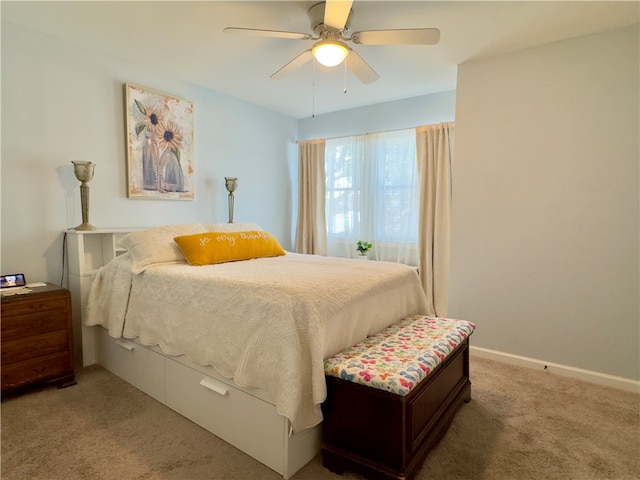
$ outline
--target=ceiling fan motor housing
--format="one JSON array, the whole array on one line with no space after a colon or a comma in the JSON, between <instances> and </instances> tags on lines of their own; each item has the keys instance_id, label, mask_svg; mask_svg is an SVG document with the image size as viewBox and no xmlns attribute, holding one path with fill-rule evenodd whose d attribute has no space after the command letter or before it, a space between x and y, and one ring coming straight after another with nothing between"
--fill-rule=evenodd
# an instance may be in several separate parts
<instances>
[{"instance_id":1,"label":"ceiling fan motor housing","mask_svg":"<svg viewBox=\"0 0 640 480\"><path fill-rule=\"evenodd\" d=\"M350 28L350 22L353 11L350 10L348 18L342 31L340 32L335 29L324 24L325 8L326 2L319 2L311 7L308 12L311 28L317 37L322 38L333 38L340 39L340 34L345 37L348 37Z\"/></svg>"}]
</instances>

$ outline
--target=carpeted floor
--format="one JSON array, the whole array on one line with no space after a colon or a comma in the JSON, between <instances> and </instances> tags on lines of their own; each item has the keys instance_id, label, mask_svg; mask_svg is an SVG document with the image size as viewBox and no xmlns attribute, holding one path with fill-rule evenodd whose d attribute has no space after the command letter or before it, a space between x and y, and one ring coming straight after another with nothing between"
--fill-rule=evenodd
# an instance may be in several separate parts
<instances>
[{"instance_id":1,"label":"carpeted floor","mask_svg":"<svg viewBox=\"0 0 640 480\"><path fill-rule=\"evenodd\" d=\"M640 395L573 380L543 372L471 357L472 401L461 408L446 436L425 462L416 480L483 479L631 480L640 478ZM4 398L1 404L1 479L6 480L90 480L94 479L205 480L281 479L276 473L177 414L98 366L78 371L78 385L60 390L50 387ZM339 476L323 469L319 455L295 475L294 480L362 479L352 472Z\"/></svg>"}]
</instances>

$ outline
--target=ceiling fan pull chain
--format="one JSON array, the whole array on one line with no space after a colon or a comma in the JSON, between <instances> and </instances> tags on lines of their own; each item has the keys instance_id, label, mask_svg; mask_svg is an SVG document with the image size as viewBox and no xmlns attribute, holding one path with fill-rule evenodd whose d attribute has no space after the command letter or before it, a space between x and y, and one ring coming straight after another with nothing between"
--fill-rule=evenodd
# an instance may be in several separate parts
<instances>
[{"instance_id":1,"label":"ceiling fan pull chain","mask_svg":"<svg viewBox=\"0 0 640 480\"><path fill-rule=\"evenodd\" d=\"M312 60L312 118L315 118L315 79L316 61L314 57Z\"/></svg>"},{"instance_id":2,"label":"ceiling fan pull chain","mask_svg":"<svg viewBox=\"0 0 640 480\"><path fill-rule=\"evenodd\" d=\"M345 58L344 62L344 82L343 93L347 94L347 64L348 58Z\"/></svg>"}]
</instances>

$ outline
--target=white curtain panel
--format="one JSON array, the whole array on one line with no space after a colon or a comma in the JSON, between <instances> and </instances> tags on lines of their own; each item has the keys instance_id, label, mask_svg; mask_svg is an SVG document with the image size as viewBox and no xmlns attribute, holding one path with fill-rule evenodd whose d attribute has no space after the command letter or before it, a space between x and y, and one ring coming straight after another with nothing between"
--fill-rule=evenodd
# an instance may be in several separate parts
<instances>
[{"instance_id":1,"label":"white curtain panel","mask_svg":"<svg viewBox=\"0 0 640 480\"><path fill-rule=\"evenodd\" d=\"M300 141L298 145L299 171L299 192L298 215L296 238L296 252L310 254L327 255L325 209L325 139L318 140Z\"/></svg>"},{"instance_id":2,"label":"white curtain panel","mask_svg":"<svg viewBox=\"0 0 640 480\"><path fill-rule=\"evenodd\" d=\"M418 266L417 244L418 238L418 178L415 160L416 156L415 129L386 132L331 139L326 140L326 156L327 193L326 216L328 224L327 241L327 251L330 256L357 257L356 243L360 240L372 243L373 247L369 254L370 259L398 262Z\"/></svg>"},{"instance_id":3,"label":"white curtain panel","mask_svg":"<svg viewBox=\"0 0 640 480\"><path fill-rule=\"evenodd\" d=\"M435 315L443 317L447 315L448 309L449 262L450 250L451 169L455 131L454 123L442 123L437 125L421 126L416 129L417 160L420 179L419 239L418 243L420 263L419 272L428 299L432 302Z\"/></svg>"}]
</instances>

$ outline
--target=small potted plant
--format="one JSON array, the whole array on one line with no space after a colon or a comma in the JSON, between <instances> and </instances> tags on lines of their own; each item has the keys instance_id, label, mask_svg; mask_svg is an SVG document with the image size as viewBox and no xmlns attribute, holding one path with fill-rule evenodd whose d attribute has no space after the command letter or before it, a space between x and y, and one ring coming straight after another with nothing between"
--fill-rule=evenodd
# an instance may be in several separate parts
<instances>
[{"instance_id":1,"label":"small potted plant","mask_svg":"<svg viewBox=\"0 0 640 480\"><path fill-rule=\"evenodd\" d=\"M357 250L359 253L359 258L362 259L366 259L367 257L368 251L372 248L372 244L366 241L358 241L357 244Z\"/></svg>"}]
</instances>

